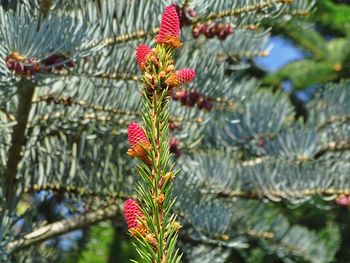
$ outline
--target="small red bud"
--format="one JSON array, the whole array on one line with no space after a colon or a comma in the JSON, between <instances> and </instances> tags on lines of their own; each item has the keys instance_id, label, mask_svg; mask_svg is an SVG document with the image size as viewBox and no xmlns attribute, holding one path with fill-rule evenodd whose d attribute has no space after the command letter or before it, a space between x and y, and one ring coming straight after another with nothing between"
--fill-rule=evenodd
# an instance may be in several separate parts
<instances>
[{"instance_id":1,"label":"small red bud","mask_svg":"<svg viewBox=\"0 0 350 263\"><path fill-rule=\"evenodd\" d=\"M202 97L203 98L200 98L198 103L197 105L199 109L202 109L206 111L210 111L213 107L213 105L211 101L209 101Z\"/></svg>"},{"instance_id":2,"label":"small red bud","mask_svg":"<svg viewBox=\"0 0 350 263\"><path fill-rule=\"evenodd\" d=\"M24 68L23 64L19 62L15 62L14 66L14 70L16 74L23 74L24 70Z\"/></svg>"},{"instance_id":3,"label":"small red bud","mask_svg":"<svg viewBox=\"0 0 350 263\"><path fill-rule=\"evenodd\" d=\"M192 35L194 38L198 38L200 34L200 31L198 27L196 27L192 29Z\"/></svg>"},{"instance_id":4,"label":"small red bud","mask_svg":"<svg viewBox=\"0 0 350 263\"><path fill-rule=\"evenodd\" d=\"M190 91L189 96L189 100L192 105L193 103L192 107L195 103L196 104L200 97L200 94L196 91Z\"/></svg>"}]
</instances>

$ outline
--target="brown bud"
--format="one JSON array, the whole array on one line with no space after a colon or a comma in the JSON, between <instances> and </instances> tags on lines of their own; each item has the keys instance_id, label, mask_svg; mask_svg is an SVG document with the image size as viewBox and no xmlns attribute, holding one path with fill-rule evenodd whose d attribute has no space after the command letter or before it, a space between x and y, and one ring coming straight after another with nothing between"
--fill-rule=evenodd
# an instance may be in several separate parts
<instances>
[{"instance_id":1,"label":"brown bud","mask_svg":"<svg viewBox=\"0 0 350 263\"><path fill-rule=\"evenodd\" d=\"M145 237L146 236L148 231L147 232L147 228L142 224L140 224L136 227L132 228L129 229L129 232L131 236L135 236L140 235Z\"/></svg>"},{"instance_id":2,"label":"brown bud","mask_svg":"<svg viewBox=\"0 0 350 263\"><path fill-rule=\"evenodd\" d=\"M173 64L169 65L166 69L166 72L172 72L175 68Z\"/></svg>"},{"instance_id":3,"label":"brown bud","mask_svg":"<svg viewBox=\"0 0 350 263\"><path fill-rule=\"evenodd\" d=\"M171 225L173 228L175 232L178 232L181 227L180 223L176 221L175 221L171 223Z\"/></svg>"},{"instance_id":4,"label":"brown bud","mask_svg":"<svg viewBox=\"0 0 350 263\"><path fill-rule=\"evenodd\" d=\"M180 83L180 82L177 77L176 74L172 73L167 79L165 83L168 87L172 88L177 87Z\"/></svg>"},{"instance_id":5,"label":"brown bud","mask_svg":"<svg viewBox=\"0 0 350 263\"><path fill-rule=\"evenodd\" d=\"M159 197L157 199L158 204L162 204L164 202L165 198L164 194L163 194L159 195Z\"/></svg>"},{"instance_id":6,"label":"brown bud","mask_svg":"<svg viewBox=\"0 0 350 263\"><path fill-rule=\"evenodd\" d=\"M248 29L252 30L256 30L257 28L257 26L253 24L252 24L248 26Z\"/></svg>"},{"instance_id":7,"label":"brown bud","mask_svg":"<svg viewBox=\"0 0 350 263\"><path fill-rule=\"evenodd\" d=\"M226 234L224 234L220 236L220 239L224 241L225 241L229 240L229 236Z\"/></svg>"},{"instance_id":8,"label":"brown bud","mask_svg":"<svg viewBox=\"0 0 350 263\"><path fill-rule=\"evenodd\" d=\"M154 247L157 247L158 244L154 234L147 234L146 237L146 241Z\"/></svg>"},{"instance_id":9,"label":"brown bud","mask_svg":"<svg viewBox=\"0 0 350 263\"><path fill-rule=\"evenodd\" d=\"M150 75L150 74L146 72L147 73L144 73L145 78L149 80L150 81L152 81L152 75Z\"/></svg>"},{"instance_id":10,"label":"brown bud","mask_svg":"<svg viewBox=\"0 0 350 263\"><path fill-rule=\"evenodd\" d=\"M169 172L167 173L163 176L161 178L158 184L158 188L160 188L161 189L166 181L168 182L166 183L169 183L173 181L175 177L173 173L174 172Z\"/></svg>"},{"instance_id":11,"label":"brown bud","mask_svg":"<svg viewBox=\"0 0 350 263\"><path fill-rule=\"evenodd\" d=\"M152 54L152 57L151 55L149 59L153 65L158 66L159 62L158 64L158 59L154 56Z\"/></svg>"},{"instance_id":12,"label":"brown bud","mask_svg":"<svg viewBox=\"0 0 350 263\"><path fill-rule=\"evenodd\" d=\"M166 72L164 71L162 71L158 73L158 75L160 78L164 78L166 76Z\"/></svg>"}]
</instances>

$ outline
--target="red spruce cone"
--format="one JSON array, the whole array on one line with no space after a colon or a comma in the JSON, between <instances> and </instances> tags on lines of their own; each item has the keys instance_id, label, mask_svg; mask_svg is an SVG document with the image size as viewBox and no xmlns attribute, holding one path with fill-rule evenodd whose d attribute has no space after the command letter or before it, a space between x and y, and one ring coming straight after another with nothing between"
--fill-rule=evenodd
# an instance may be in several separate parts
<instances>
[{"instance_id":1,"label":"red spruce cone","mask_svg":"<svg viewBox=\"0 0 350 263\"><path fill-rule=\"evenodd\" d=\"M146 64L147 57L151 50L150 49L146 44L140 44L136 49L136 59L138 64L141 69L143 69L145 62Z\"/></svg>"},{"instance_id":2,"label":"red spruce cone","mask_svg":"<svg viewBox=\"0 0 350 263\"><path fill-rule=\"evenodd\" d=\"M129 229L135 228L139 226L140 222L138 221L138 217L142 217L143 215L138 206L138 202L132 199L128 199L128 200L124 202L124 215Z\"/></svg>"},{"instance_id":3,"label":"red spruce cone","mask_svg":"<svg viewBox=\"0 0 350 263\"><path fill-rule=\"evenodd\" d=\"M185 68L186 69L181 69L177 71L176 70L176 75L181 84L187 84L193 80L195 76L195 71L193 69Z\"/></svg>"},{"instance_id":4,"label":"red spruce cone","mask_svg":"<svg viewBox=\"0 0 350 263\"><path fill-rule=\"evenodd\" d=\"M131 123L128 128L128 139L130 144L130 148L127 153L132 157L135 157L141 160L150 166L151 162L151 161L147 153L151 148L151 145L147 137L141 127L138 123Z\"/></svg>"},{"instance_id":5,"label":"red spruce cone","mask_svg":"<svg viewBox=\"0 0 350 263\"><path fill-rule=\"evenodd\" d=\"M128 127L128 138L131 148L132 148L138 144L140 142L147 142L148 140L144 132L141 127L138 123L134 122L135 123L131 123Z\"/></svg>"},{"instance_id":6,"label":"red spruce cone","mask_svg":"<svg viewBox=\"0 0 350 263\"><path fill-rule=\"evenodd\" d=\"M171 46L173 48L177 48L181 45L180 40L180 24L178 15L174 6L171 5L166 7L162 17L159 33L155 41L159 44L163 44Z\"/></svg>"}]
</instances>

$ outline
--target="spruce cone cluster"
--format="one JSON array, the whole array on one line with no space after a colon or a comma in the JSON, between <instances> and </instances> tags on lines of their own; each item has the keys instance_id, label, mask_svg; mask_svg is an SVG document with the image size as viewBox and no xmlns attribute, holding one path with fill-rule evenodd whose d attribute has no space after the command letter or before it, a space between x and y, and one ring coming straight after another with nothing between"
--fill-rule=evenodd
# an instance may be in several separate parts
<instances>
[{"instance_id":1,"label":"spruce cone cluster","mask_svg":"<svg viewBox=\"0 0 350 263\"><path fill-rule=\"evenodd\" d=\"M234 33L234 31L233 27L229 24L213 22L209 23L198 24L192 28L192 34L194 38L198 38L202 33L208 39L216 37L221 40L225 40L229 35Z\"/></svg>"},{"instance_id":2,"label":"spruce cone cluster","mask_svg":"<svg viewBox=\"0 0 350 263\"><path fill-rule=\"evenodd\" d=\"M20 75L24 77L28 77L37 73L41 72L41 66L40 61L34 58L30 59L27 59L20 55L16 52L12 52L10 55L6 56L5 60L7 68L12 71L17 75Z\"/></svg>"},{"instance_id":3,"label":"spruce cone cluster","mask_svg":"<svg viewBox=\"0 0 350 263\"><path fill-rule=\"evenodd\" d=\"M150 48L145 44L140 44L136 49L136 59L139 66L143 73L143 80L146 84L147 87L146 92L150 99L156 90L161 91L168 88L168 95L172 94L175 88L187 84L193 80L195 73L193 69L185 68L176 71L172 57L172 53L167 51L165 53L163 49L154 48ZM156 39L157 43L168 47L174 49L180 46L180 33L179 22L175 8L172 6L168 6L163 15L159 34Z\"/></svg>"},{"instance_id":4,"label":"spruce cone cluster","mask_svg":"<svg viewBox=\"0 0 350 263\"><path fill-rule=\"evenodd\" d=\"M130 146L127 154L140 160L149 167L140 167L141 179L148 183L144 186L140 186L139 196L145 206L142 214L136 201L129 199L124 203L124 213L131 235L137 236L150 251L149 244L155 253L162 256L159 262L167 262L172 249L168 242L173 242L181 225L173 218L169 218L166 212L169 205L169 193L174 176L171 170L167 172L167 164L169 160L168 149L161 147L164 143L168 143L166 128L172 126L175 130L178 126L168 123L169 118L166 114L168 110L166 102L170 99L171 94L182 85L186 84L192 81L195 75L194 70L189 68L175 70L173 55L175 49L181 46L180 37L180 24L177 12L174 6L167 6L163 12L159 33L156 39L157 47L151 48L144 44L140 44L136 49L136 61L142 72L142 79L144 83L143 95L145 100L145 110L143 114L145 124L144 129L137 123L131 123L128 128L128 138ZM179 142L174 138L169 141L169 149L176 157L180 157Z\"/></svg>"},{"instance_id":5,"label":"spruce cone cluster","mask_svg":"<svg viewBox=\"0 0 350 263\"><path fill-rule=\"evenodd\" d=\"M56 53L49 56L42 60L42 64L44 65L45 69L47 72L51 72L54 69L58 71L61 71L64 67L73 68L75 65L76 64L65 55L61 53Z\"/></svg>"},{"instance_id":6,"label":"spruce cone cluster","mask_svg":"<svg viewBox=\"0 0 350 263\"><path fill-rule=\"evenodd\" d=\"M64 55L59 53L51 55L47 57L40 61L39 59L35 58L26 58L20 55L16 52L12 52L10 55L6 56L5 60L7 68L12 71L17 75L28 78L36 74L46 72L50 72L54 69L60 71L65 67L71 68L75 66L74 62Z\"/></svg>"},{"instance_id":7,"label":"spruce cone cluster","mask_svg":"<svg viewBox=\"0 0 350 263\"><path fill-rule=\"evenodd\" d=\"M191 25L191 24L193 20L197 15L197 13L194 9L188 8L184 9L186 10L181 9L181 7L176 3L172 4L172 6L175 7L175 8L179 18L180 23L180 27Z\"/></svg>"},{"instance_id":8,"label":"spruce cone cluster","mask_svg":"<svg viewBox=\"0 0 350 263\"><path fill-rule=\"evenodd\" d=\"M198 92L193 90L189 91L181 90L172 94L172 99L176 101L180 101L182 105L187 105L185 106L192 107L197 106L197 108L207 111L210 111L213 107L213 105L211 101L198 93Z\"/></svg>"}]
</instances>

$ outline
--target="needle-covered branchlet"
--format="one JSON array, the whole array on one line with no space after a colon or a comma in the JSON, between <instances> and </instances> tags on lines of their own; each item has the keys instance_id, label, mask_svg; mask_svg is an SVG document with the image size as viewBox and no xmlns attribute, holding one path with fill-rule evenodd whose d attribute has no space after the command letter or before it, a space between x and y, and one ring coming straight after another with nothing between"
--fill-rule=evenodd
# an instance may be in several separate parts
<instances>
[{"instance_id":1,"label":"needle-covered branchlet","mask_svg":"<svg viewBox=\"0 0 350 263\"><path fill-rule=\"evenodd\" d=\"M180 257L175 247L178 232L181 226L171 211L175 200L172 196L172 186L176 175L173 171L170 159L171 155L169 147L171 145L168 132L169 124L169 103L171 96L177 88L188 83L193 80L195 73L193 69L176 69L173 57L174 49L181 46L180 37L180 27L178 15L174 6L167 6L163 14L159 34L156 38L157 45L153 48L141 43L136 49L136 60L142 72L142 79L144 84L142 94L142 100L143 104L142 113L143 124L131 123L128 128L128 136L130 147L128 154L132 157L138 158L141 162L138 166L138 172L140 180L136 188L138 195L138 200L128 200L123 207L130 234L137 239L137 250L145 262L155 263L178 262Z\"/></svg>"}]
</instances>

